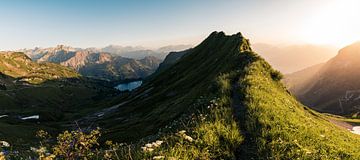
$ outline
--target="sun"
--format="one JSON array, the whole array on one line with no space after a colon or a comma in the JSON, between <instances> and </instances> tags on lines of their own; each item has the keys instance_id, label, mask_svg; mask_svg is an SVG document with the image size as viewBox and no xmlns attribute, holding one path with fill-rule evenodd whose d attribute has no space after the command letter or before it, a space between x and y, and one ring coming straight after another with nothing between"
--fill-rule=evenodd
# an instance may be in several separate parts
<instances>
[{"instance_id":1,"label":"sun","mask_svg":"<svg viewBox=\"0 0 360 160\"><path fill-rule=\"evenodd\" d=\"M356 0L341 0L336 1L331 1L320 6L318 11L315 12L312 16L307 18L303 24L301 34L302 39L310 43L321 44L329 44L334 45L340 47L360 40L360 1Z\"/></svg>"}]
</instances>

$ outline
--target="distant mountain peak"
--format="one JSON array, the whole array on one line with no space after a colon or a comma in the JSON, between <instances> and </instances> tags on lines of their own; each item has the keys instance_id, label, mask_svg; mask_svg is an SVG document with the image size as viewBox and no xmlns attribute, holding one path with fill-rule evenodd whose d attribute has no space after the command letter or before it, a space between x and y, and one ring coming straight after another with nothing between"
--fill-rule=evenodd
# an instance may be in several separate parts
<instances>
[{"instance_id":1,"label":"distant mountain peak","mask_svg":"<svg viewBox=\"0 0 360 160\"><path fill-rule=\"evenodd\" d=\"M340 50L338 55L341 56L346 56L344 55L352 56L350 55L356 56L360 56L360 41L358 41L345 47L341 49Z\"/></svg>"}]
</instances>

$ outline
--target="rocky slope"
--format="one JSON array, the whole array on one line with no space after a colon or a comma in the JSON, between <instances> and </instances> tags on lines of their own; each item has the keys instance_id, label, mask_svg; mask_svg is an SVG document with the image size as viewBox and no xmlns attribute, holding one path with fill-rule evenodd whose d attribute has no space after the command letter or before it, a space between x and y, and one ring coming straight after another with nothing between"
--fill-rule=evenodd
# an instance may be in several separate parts
<instances>
[{"instance_id":1,"label":"rocky slope","mask_svg":"<svg viewBox=\"0 0 360 160\"><path fill-rule=\"evenodd\" d=\"M145 57L139 60L118 56L105 52L98 52L93 49L77 49L61 45L54 48L46 48L41 51L38 48L35 55L33 55L33 60L40 62L51 62L60 64L64 66L72 68L79 72L81 75L95 78L108 80L115 81L119 81L127 79L135 79L144 78L149 75L153 73L157 68L160 62L160 60L154 57Z\"/></svg>"}]
</instances>

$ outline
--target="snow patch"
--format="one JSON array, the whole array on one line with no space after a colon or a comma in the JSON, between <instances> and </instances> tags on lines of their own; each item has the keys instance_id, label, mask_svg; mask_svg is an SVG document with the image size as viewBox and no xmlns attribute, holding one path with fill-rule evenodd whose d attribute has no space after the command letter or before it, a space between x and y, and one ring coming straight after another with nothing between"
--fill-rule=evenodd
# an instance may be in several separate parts
<instances>
[{"instance_id":1,"label":"snow patch","mask_svg":"<svg viewBox=\"0 0 360 160\"><path fill-rule=\"evenodd\" d=\"M39 119L39 115L32 115L34 116L30 116L21 118L23 120L35 119Z\"/></svg>"},{"instance_id":2,"label":"snow patch","mask_svg":"<svg viewBox=\"0 0 360 160\"><path fill-rule=\"evenodd\" d=\"M0 115L0 118L8 117L8 115Z\"/></svg>"}]
</instances>

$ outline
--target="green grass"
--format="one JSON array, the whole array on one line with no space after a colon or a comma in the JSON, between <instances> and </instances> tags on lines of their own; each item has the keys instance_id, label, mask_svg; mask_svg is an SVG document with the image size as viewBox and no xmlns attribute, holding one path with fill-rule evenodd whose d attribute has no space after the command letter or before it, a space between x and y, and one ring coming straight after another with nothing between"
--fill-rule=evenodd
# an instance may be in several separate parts
<instances>
[{"instance_id":1,"label":"green grass","mask_svg":"<svg viewBox=\"0 0 360 160\"><path fill-rule=\"evenodd\" d=\"M148 158L150 159L155 156L163 156L167 158L184 159L190 160L193 159L232 159L236 158L237 151L240 147L244 137L240 134L240 129L234 117L231 105L231 99L230 97L231 91L229 74L220 75L217 80L219 88L218 94L219 98L215 98L208 103L207 108L195 114L190 115L187 119L180 119L181 123L187 125L178 126L177 130L183 129L186 131L185 135L192 137L195 141L187 141L182 134L177 133L168 135L162 138L165 142L165 144L153 152L146 154L141 154L144 159ZM139 157L139 155L134 155L135 157ZM134 152L138 154L140 152Z\"/></svg>"},{"instance_id":2,"label":"green grass","mask_svg":"<svg viewBox=\"0 0 360 160\"><path fill-rule=\"evenodd\" d=\"M247 141L256 147L256 152L259 157L265 157L268 159L294 159L298 158L303 159L360 159L360 148L356 147L360 142L360 136L353 134L346 130L340 128L329 122L320 114L316 114L308 108L299 103L293 96L288 93L283 85L278 81L273 79L271 75L272 69L263 59L259 59L245 68L245 76L238 81L241 88L239 91L243 96L242 100L246 108L245 128L254 141Z\"/></svg>"}]
</instances>

